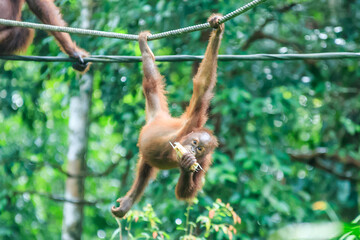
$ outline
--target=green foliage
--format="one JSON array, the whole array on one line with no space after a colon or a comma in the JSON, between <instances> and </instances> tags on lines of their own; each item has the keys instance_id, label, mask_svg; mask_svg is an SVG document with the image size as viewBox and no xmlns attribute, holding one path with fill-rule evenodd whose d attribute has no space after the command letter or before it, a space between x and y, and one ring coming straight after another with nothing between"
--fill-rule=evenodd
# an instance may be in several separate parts
<instances>
[{"instance_id":1,"label":"green foliage","mask_svg":"<svg viewBox=\"0 0 360 240\"><path fill-rule=\"evenodd\" d=\"M219 199L214 202L211 207L206 207L207 211L207 215L201 215L196 218L196 222L190 221L191 216L190 211L198 204L198 200L196 198L193 202L188 204L187 211L184 215L187 218L183 228L179 217L175 223L180 225L175 229L185 234L180 236L180 239L184 240L209 239L210 235L216 237L213 239L224 239L225 235L229 239L236 239L237 230L239 225L241 223L241 219L235 212L229 203L225 204ZM115 218L119 226L120 227L113 232L111 240L115 238L119 233L121 240L125 235L122 237L122 226L121 222L125 223L126 236L128 239L154 239L170 239L169 235L163 231L160 231L160 228L163 224L156 215L151 205L149 204L144 207L142 211L134 210L130 210L126 215L123 220ZM131 231L135 227L135 235L133 235ZM202 233L194 234L195 230Z\"/></svg>"},{"instance_id":2,"label":"green foliage","mask_svg":"<svg viewBox=\"0 0 360 240\"><path fill-rule=\"evenodd\" d=\"M208 224L209 239L222 239L228 236L231 217L226 212L227 207L211 201L220 198L231 205L234 211L241 216L242 224L235 227L238 239L265 239L274 231L294 223L332 221L329 212L313 210L313 202L326 201L340 222L350 223L359 213L359 182L346 180L347 176L359 177L358 164L360 157L359 141L360 111L360 73L359 62L354 60L309 61L257 61L219 62L218 81L212 102L207 125L218 137L220 145L213 156L213 164L207 174L203 190L198 195L198 203L192 206L189 225L181 230L186 220L187 204L176 199L174 191L179 174L177 170L160 171L156 179L149 185L141 201L134 206L133 213L138 213L138 223L132 218L130 232L133 237L153 238L153 231L175 240L189 234L190 227L200 230L195 235L203 239ZM0 239L52 239L61 236L62 204L29 192L33 191L63 196L66 176L58 170L67 168L69 101L71 94L69 86L76 83L79 75L72 70L70 63L51 63L0 61ZM102 172L111 164L120 159L118 167L107 176L86 179L86 199L93 200L106 199L93 206L85 206L85 214L83 239L110 239L117 225L108 211L117 198L125 194L133 181L138 155L137 141L139 132L145 121L145 104L141 86L141 63L107 64L94 63L89 73L95 76L87 159L88 172ZM342 51L360 52L360 28L359 1L332 1L289 0L285 1L270 1L226 23L225 35L220 50L221 54L337 52ZM154 33L205 22L211 12L227 13L241 6L244 2L234 1L164 1L133 0L129 1L93 1L91 23L92 29L135 34L143 30L150 30ZM191 75L198 64L189 62L175 63L157 63L166 80L170 112L178 117L186 107L192 92ZM207 31L149 42L155 54L204 54L207 42ZM308 165L291 161L287 149L309 151L323 146L331 153L354 159L355 165L346 166L323 159L325 166L343 175L343 179ZM137 43L120 40L72 35L77 44L95 55L140 55ZM25 55L63 56L51 35L37 30L34 42ZM62 9L65 21L75 28L80 26L81 0L56 0L56 4ZM356 224L348 224L347 237L358 236ZM264 37L245 45L257 30L264 32ZM24 8L23 20L37 22L36 17ZM215 226L223 224L229 229L216 232ZM136 212L150 204L154 210ZM211 210L216 211L213 220L208 216ZM261 25L271 18L263 29ZM296 4L290 8L286 8L289 4Z\"/></svg>"},{"instance_id":3,"label":"green foliage","mask_svg":"<svg viewBox=\"0 0 360 240\"><path fill-rule=\"evenodd\" d=\"M126 216L125 221L126 219L126 225L125 229L127 232L127 238L130 239L169 239L169 235L163 231L160 230L158 225L162 223L158 217L157 217L155 212L150 204L149 204L143 208L143 211L133 210L129 211ZM117 219L115 220L119 223L119 227L113 234L111 239L115 239L115 236L119 233L121 236L121 229L122 227L120 223L121 220ZM132 234L131 231L132 226L136 228L135 234Z\"/></svg>"},{"instance_id":4,"label":"green foliage","mask_svg":"<svg viewBox=\"0 0 360 240\"><path fill-rule=\"evenodd\" d=\"M359 215L350 223L352 224L346 224L344 230L345 234L341 236L340 240L353 240L360 239L360 215Z\"/></svg>"},{"instance_id":5,"label":"green foliage","mask_svg":"<svg viewBox=\"0 0 360 240\"><path fill-rule=\"evenodd\" d=\"M201 223L200 227L201 226L205 227L206 230L204 234L205 239L208 239L211 233L214 235L215 232L219 232L220 229L229 239L233 239L233 236L237 234L237 230L234 225L241 224L241 219L235 212L229 203L225 204L218 198L215 203L213 203L212 207L206 207L209 212L208 216L199 216L195 222ZM225 238L220 234L219 234L221 239ZM215 238L219 240L219 237Z\"/></svg>"}]
</instances>

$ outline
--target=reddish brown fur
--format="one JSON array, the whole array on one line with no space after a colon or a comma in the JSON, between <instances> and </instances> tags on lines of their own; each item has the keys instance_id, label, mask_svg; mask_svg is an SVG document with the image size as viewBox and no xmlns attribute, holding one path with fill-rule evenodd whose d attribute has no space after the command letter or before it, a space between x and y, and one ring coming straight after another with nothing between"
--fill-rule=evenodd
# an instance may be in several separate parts
<instances>
[{"instance_id":1,"label":"reddish brown fur","mask_svg":"<svg viewBox=\"0 0 360 240\"><path fill-rule=\"evenodd\" d=\"M139 44L142 55L144 76L143 81L143 88L146 99L146 124L141 130L138 143L140 154L137 175L132 187L124 197L117 200L121 206L112 208L112 213L118 217L123 217L129 210L136 200L140 198L151 177L155 176L157 169L163 169L180 168L180 176L175 190L177 198L187 200L194 198L199 190L202 188L202 179L209 168L211 164L211 156L217 144L217 139L213 136L211 131L203 127L207 120L207 112L210 101L213 95L212 91L216 83L217 56L224 28L223 24L219 25L211 25L219 27L212 32L204 58L200 65L199 69L193 80L193 94L188 107L184 113L180 118L174 118L170 115L164 89L163 78L156 67L153 54L147 43L148 32L144 32L139 35ZM175 153L168 141L175 142L180 142L190 151L194 153L187 153L178 161ZM193 172L189 171L189 167L196 161L200 164L204 171ZM220 15L212 15L208 21L217 23ZM199 148L205 150L200 152Z\"/></svg>"},{"instance_id":2,"label":"reddish brown fur","mask_svg":"<svg viewBox=\"0 0 360 240\"><path fill-rule=\"evenodd\" d=\"M0 26L0 54L8 54L25 51L32 41L34 34L34 30L24 28ZM58 8L54 4L52 0L26 0L28 5L31 10L43 23L52 25L65 26L66 24L63 19ZM56 39L62 51L71 57L78 58L82 58L88 56L88 53L84 50L76 46L68 33L58 32L50 32ZM25 1L25 0L0 0L0 17L2 18L21 21L21 9Z\"/></svg>"}]
</instances>

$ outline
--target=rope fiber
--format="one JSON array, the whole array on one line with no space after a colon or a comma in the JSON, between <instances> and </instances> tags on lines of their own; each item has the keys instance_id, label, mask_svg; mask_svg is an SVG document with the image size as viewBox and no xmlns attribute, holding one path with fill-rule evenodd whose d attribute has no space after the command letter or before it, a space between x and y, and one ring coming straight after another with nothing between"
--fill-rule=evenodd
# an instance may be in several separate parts
<instances>
[{"instance_id":1,"label":"rope fiber","mask_svg":"<svg viewBox=\"0 0 360 240\"><path fill-rule=\"evenodd\" d=\"M356 59L360 58L360 53L352 52L331 52L327 53L293 54L262 54L240 55L218 55L218 61L236 61L281 60L296 60L315 59L319 60L332 59L342 59L349 58ZM138 35L130 34L125 34L76 28L56 26L52 25L32 23L5 19L0 19L0 25L15 27L21 27L38 29L48 31L54 31L71 33L91 36L95 36L113 38L128 40L138 40ZM5 56L0 55L0 59L6 60L21 61L55 62L77 62L78 60L73 58L63 57L37 56L23 56L11 55ZM165 38L182 34L206 29L211 28L210 23L205 23L155 34L148 36L148 40L153 40ZM141 62L141 57L133 56L114 56L94 55L83 59L87 62L123 62ZM253 8L268 0L254 0L249 3L227 14L218 20L220 24L225 22ZM182 55L174 55L170 56L157 56L156 61L178 62L179 61L201 61L204 56Z\"/></svg>"},{"instance_id":2,"label":"rope fiber","mask_svg":"<svg viewBox=\"0 0 360 240\"><path fill-rule=\"evenodd\" d=\"M218 55L218 61L257 61L278 60L282 61L293 60L300 60L313 59L317 60L336 59L360 59L360 52L329 52L327 53L320 53L298 54L261 54L239 55ZM6 60L21 61L55 62L77 62L77 59L65 57L36 56L19 56L15 55L3 56L0 55L0 59ZM85 62L112 63L120 63L141 62L141 56L114 56L94 55L84 59ZM203 56L186 55L167 55L162 56L156 56L155 60L159 62L169 62L192 61L201 61L203 58Z\"/></svg>"},{"instance_id":3,"label":"rope fiber","mask_svg":"<svg viewBox=\"0 0 360 240\"><path fill-rule=\"evenodd\" d=\"M130 34L124 34L111 32L92 30L77 28L57 26L45 24L41 24L26 22L4 19L0 18L0 25L15 27L21 27L30 28L48 31L53 31L70 33L83 35L104 37L122 39L127 40L131 40L138 41L138 35ZM183 28L155 34L148 36L148 40L155 40L168 37L182 34L206 29L211 28L209 23L203 23L205 24L200 24ZM227 14L221 18L220 17L219 23L223 23L251 9L268 0L254 0L249 3L239 8L234 11Z\"/></svg>"}]
</instances>

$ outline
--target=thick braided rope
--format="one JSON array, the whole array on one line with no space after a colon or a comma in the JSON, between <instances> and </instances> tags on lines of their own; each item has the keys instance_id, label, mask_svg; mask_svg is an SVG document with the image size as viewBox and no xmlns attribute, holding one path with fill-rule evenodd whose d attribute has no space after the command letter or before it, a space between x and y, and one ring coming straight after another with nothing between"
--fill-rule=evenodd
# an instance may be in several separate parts
<instances>
[{"instance_id":1,"label":"thick braided rope","mask_svg":"<svg viewBox=\"0 0 360 240\"><path fill-rule=\"evenodd\" d=\"M220 24L225 22L243 13L266 1L267 0L255 0L239 8L234 11L229 13L222 17L219 21Z\"/></svg>"},{"instance_id":2,"label":"thick braided rope","mask_svg":"<svg viewBox=\"0 0 360 240\"><path fill-rule=\"evenodd\" d=\"M329 52L327 53L320 53L298 54L262 54L240 55L218 55L218 61L262 61L277 60L281 61L314 59L315 60L338 59L360 59L360 52ZM77 59L65 57L32 56L17 56L13 55L9 56L1 56L0 54L0 59L6 60L21 61L28 61L51 62L76 62ZM142 61L140 56L114 56L94 55L83 59L87 62L106 62L104 63L119 62L123 63L130 62L140 62ZM156 56L155 61L166 62L193 61L201 61L203 58L203 56L186 55L172 55L168 56Z\"/></svg>"},{"instance_id":3,"label":"thick braided rope","mask_svg":"<svg viewBox=\"0 0 360 240\"><path fill-rule=\"evenodd\" d=\"M101 31L76 28L69 27L53 26L55 25L42 24L26 22L17 21L5 19L0 19L0 25L10 26L15 27L21 27L30 28L48 31L53 31L71 33L83 35L96 36L112 38L115 38L129 40L138 40L138 35L126 34L117 33Z\"/></svg>"},{"instance_id":4,"label":"thick braided rope","mask_svg":"<svg viewBox=\"0 0 360 240\"><path fill-rule=\"evenodd\" d=\"M138 35L130 34L124 34L111 32L91 30L77 28L56 26L52 25L17 21L5 19L0 19L0 25L15 27L21 27L30 28L48 31L54 31L85 35L94 36L113 38L128 40L138 40ZM196 31L207 29L211 27L209 23L201 24L178 29L160 33L154 34L148 36L148 40L154 40L182 34L191 32ZM266 1L267 0L253 0L253 1L239 8L234 11L227 14L219 20L219 23L223 23L241 14Z\"/></svg>"},{"instance_id":5,"label":"thick braided rope","mask_svg":"<svg viewBox=\"0 0 360 240\"><path fill-rule=\"evenodd\" d=\"M147 39L150 40L154 40L163 38L171 36L178 35L185 33L211 28L210 24L208 23L203 23L205 24L200 24L175 30L168 31L166 32L155 34L150 35ZM220 24L225 22L249 10L262 3L266 1L267 0L255 0L239 8L234 11L227 14L218 20Z\"/></svg>"}]
</instances>

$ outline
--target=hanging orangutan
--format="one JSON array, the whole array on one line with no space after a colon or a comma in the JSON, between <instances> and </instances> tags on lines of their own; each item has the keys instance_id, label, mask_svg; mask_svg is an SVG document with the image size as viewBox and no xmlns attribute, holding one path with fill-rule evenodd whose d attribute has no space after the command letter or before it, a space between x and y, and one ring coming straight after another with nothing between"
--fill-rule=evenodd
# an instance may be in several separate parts
<instances>
[{"instance_id":1,"label":"hanging orangutan","mask_svg":"<svg viewBox=\"0 0 360 240\"><path fill-rule=\"evenodd\" d=\"M214 14L207 20L214 29L211 34L204 58L201 63L197 73L193 79L193 94L188 107L181 117L177 118L173 118L169 112L167 100L165 94L163 78L160 74L155 64L155 58L147 43L147 37L151 34L148 32L142 32L139 36L139 44L142 56L143 68L143 89L146 100L146 123L140 133L138 144L140 153L137 170L137 175L131 188L124 197L118 199L120 206L116 207L112 207L111 211L117 217L121 218L129 211L132 206L142 195L150 179L155 176L158 169L163 169L180 168L180 176L175 190L177 199L189 200L195 197L197 193L202 187L202 180L211 163L211 156L215 148L218 144L216 139L210 130L203 127L207 120L207 112L216 82L217 57L224 29L224 24L219 24L220 15ZM176 153L173 149L169 142L178 142L188 151L178 160ZM197 171L193 168L194 164L199 164L203 171Z\"/></svg>"}]
</instances>

